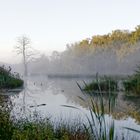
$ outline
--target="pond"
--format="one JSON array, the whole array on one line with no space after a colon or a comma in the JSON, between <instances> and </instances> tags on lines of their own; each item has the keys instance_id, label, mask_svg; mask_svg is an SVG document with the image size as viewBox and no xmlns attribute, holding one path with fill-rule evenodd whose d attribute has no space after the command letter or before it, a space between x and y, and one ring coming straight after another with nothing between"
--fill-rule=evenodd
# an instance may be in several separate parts
<instances>
[{"instance_id":1,"label":"pond","mask_svg":"<svg viewBox=\"0 0 140 140\"><path fill-rule=\"evenodd\" d=\"M80 78L68 77L69 78L63 77L64 78L57 77L49 78L46 76L30 76L27 80L27 85L25 89L24 89L19 93L6 93L5 97L9 96L8 97L13 107L12 110L11 115L17 118L18 119L26 117L30 117L33 113L37 112L41 117L48 117L52 120L57 122L58 120L71 121L78 120L86 122L87 120L85 114L87 114L90 118L90 113L88 109L87 103L82 101L79 97L81 97L87 100L87 96L83 95L76 82L77 82L82 85L83 80L87 82L87 83L93 80L89 77ZM135 129L140 130L140 98L129 98L123 95L125 94L120 92L117 97L116 102L116 106L111 116L110 117L107 113L106 116L106 120L108 121L114 119L116 131L121 135L124 133L124 136L131 132L129 139L140 134L123 129L123 127L130 127ZM73 106L80 109L69 108L71 107L66 107L63 105L72 106ZM2 94L1 97L3 96Z\"/></svg>"}]
</instances>

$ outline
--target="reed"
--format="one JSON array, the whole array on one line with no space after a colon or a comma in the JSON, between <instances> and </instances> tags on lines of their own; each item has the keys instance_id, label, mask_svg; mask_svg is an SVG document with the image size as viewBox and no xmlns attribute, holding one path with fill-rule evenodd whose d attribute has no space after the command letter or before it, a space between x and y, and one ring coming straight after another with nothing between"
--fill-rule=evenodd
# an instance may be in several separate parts
<instances>
[{"instance_id":1,"label":"reed","mask_svg":"<svg viewBox=\"0 0 140 140\"><path fill-rule=\"evenodd\" d=\"M127 81L126 79L123 83L124 89L127 94L134 95L140 95L140 66L137 66L134 74L130 76L128 76Z\"/></svg>"}]
</instances>

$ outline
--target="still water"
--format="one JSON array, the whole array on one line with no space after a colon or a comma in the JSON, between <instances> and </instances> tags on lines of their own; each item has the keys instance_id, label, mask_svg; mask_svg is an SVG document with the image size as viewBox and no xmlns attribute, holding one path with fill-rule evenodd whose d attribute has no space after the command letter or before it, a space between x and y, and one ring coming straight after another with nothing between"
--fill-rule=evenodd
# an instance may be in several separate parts
<instances>
[{"instance_id":1,"label":"still water","mask_svg":"<svg viewBox=\"0 0 140 140\"><path fill-rule=\"evenodd\" d=\"M79 97L81 97L85 99L88 97L84 95L83 94L79 88L76 83L77 82L82 85L82 81L84 81L89 82L93 80L89 78L55 78L49 78L46 76L32 76L27 79L27 87L19 93L8 93L13 107L11 114L15 116L18 119L26 117L30 117L32 113L36 112L42 117L47 117L52 119L52 120L57 122L61 119L66 121L70 121L77 120L86 122L87 121L85 115L86 113L90 118L90 115L87 104L80 99ZM130 127L135 129L140 130L140 99L138 98L129 98L125 97L123 93L119 93L119 94L116 101L116 107L111 117L107 113L106 115L106 119L107 121L112 120L112 117L115 121L115 127L117 132L121 134L121 133L125 133L125 135L130 134L129 139L131 139L131 137L138 136L139 134L123 129L123 127ZM62 106L64 105L73 106L78 108L80 109L75 109L67 107Z\"/></svg>"}]
</instances>

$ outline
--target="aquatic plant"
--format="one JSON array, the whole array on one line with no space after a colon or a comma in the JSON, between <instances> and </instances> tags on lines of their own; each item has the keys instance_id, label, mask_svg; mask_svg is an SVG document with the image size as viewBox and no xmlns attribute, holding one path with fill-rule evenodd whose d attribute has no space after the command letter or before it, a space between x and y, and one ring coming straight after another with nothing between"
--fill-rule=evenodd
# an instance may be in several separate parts
<instances>
[{"instance_id":1,"label":"aquatic plant","mask_svg":"<svg viewBox=\"0 0 140 140\"><path fill-rule=\"evenodd\" d=\"M123 81L124 90L125 90L127 94L135 95L133 94L138 95L140 95L140 66L137 66L137 67L134 74L133 75L128 77L127 80Z\"/></svg>"},{"instance_id":2,"label":"aquatic plant","mask_svg":"<svg viewBox=\"0 0 140 140\"><path fill-rule=\"evenodd\" d=\"M104 76L104 77L99 79L99 78L96 77L96 79L94 79L91 83L87 84L84 82L85 85L84 90L86 91L90 91L90 90L95 92L99 91L99 86L101 90L101 92L108 92L109 90L112 91L117 91L118 87L118 85L117 80L114 79L110 77Z\"/></svg>"},{"instance_id":3,"label":"aquatic plant","mask_svg":"<svg viewBox=\"0 0 140 140\"><path fill-rule=\"evenodd\" d=\"M14 117L12 118L11 119L10 112L8 109L7 111L0 108L0 140L42 140L89 140L89 135L84 128L82 124L82 123L75 122L72 124L66 123L59 121L59 123L57 123L57 125L48 118L42 118L38 115L35 114L31 122L31 118L25 118L20 120L16 120Z\"/></svg>"},{"instance_id":4,"label":"aquatic plant","mask_svg":"<svg viewBox=\"0 0 140 140\"><path fill-rule=\"evenodd\" d=\"M115 134L115 125L113 120L110 120L110 121L109 125L106 121L105 115L106 115L105 111L105 107L102 90L106 90L108 93L108 107L109 113L110 115L113 110L113 109L115 106L115 98L112 98L115 96L112 96L111 91L113 89L113 90L117 89L117 83L111 79L107 77L103 77L105 78L105 81L102 81L102 85L99 79L97 74L95 81L96 81L96 89L98 92L97 96L93 96L88 99L88 102L84 99L80 97L80 99L86 103L88 103L88 108L90 112L90 116L88 116L85 114L89 124L89 128L85 123L84 125L87 131L89 131L91 138L91 139L98 140L112 140L116 139ZM92 90L85 90L83 91L80 85L77 82L78 87L81 89L82 93L86 96L88 92L89 95L94 95L94 91L92 87ZM111 84L116 86L116 88L115 88L111 88ZM87 85L85 81L85 87L89 86Z\"/></svg>"},{"instance_id":5,"label":"aquatic plant","mask_svg":"<svg viewBox=\"0 0 140 140\"><path fill-rule=\"evenodd\" d=\"M80 88L82 93L87 97L87 95L91 95L88 100L86 100L80 97L80 98L83 102L87 103L89 108L90 114L90 116L88 116L85 114L87 118L89 126L87 127L86 123L85 125L84 123L85 128L90 134L90 138L94 140L127 140L129 139L129 135L125 135L123 134L121 135L116 132L115 123L111 116L115 107L115 99L116 101L114 94L111 93L111 89L109 88L108 93L108 107L109 119L107 122L106 114L106 110L104 100L104 94L103 94L100 86L99 79L97 76L96 79L95 79L97 83L98 89L98 94L95 95L94 91L92 90L85 90L83 91L81 86L77 82L78 87ZM131 128L125 127L123 127L124 129L133 131L134 132L140 133L140 131ZM131 136L132 139L138 139L137 135L136 137ZM84 81L85 85L86 87L86 83ZM110 84L109 82L108 84ZM110 87L110 85L108 86Z\"/></svg>"}]
</instances>

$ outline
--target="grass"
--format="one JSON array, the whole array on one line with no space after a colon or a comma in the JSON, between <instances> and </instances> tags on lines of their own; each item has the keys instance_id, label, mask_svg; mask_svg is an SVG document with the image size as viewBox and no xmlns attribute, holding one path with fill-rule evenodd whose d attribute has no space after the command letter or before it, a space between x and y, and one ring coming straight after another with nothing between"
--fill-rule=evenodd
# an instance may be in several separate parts
<instances>
[{"instance_id":1,"label":"grass","mask_svg":"<svg viewBox=\"0 0 140 140\"><path fill-rule=\"evenodd\" d=\"M103 93L104 91L107 92L110 90L113 91L117 91L118 85L117 80L114 80L114 79L110 77L104 76L104 78L100 79L97 78L94 80L89 84L85 84L84 90L87 91L99 91L99 85L101 90Z\"/></svg>"},{"instance_id":2,"label":"grass","mask_svg":"<svg viewBox=\"0 0 140 140\"><path fill-rule=\"evenodd\" d=\"M17 73L16 74L12 74L11 71L10 67L9 70L7 69L3 66L4 67L0 67L0 89L8 89L20 87L23 85L23 79L22 81Z\"/></svg>"},{"instance_id":3,"label":"grass","mask_svg":"<svg viewBox=\"0 0 140 140\"><path fill-rule=\"evenodd\" d=\"M105 109L105 105L103 95L102 89L103 90L108 92L108 106L109 114L110 116L112 111L115 106L116 105L111 103L115 103L115 98L111 98L113 97L111 93L112 90L117 90L117 82L111 79L109 78L111 77L103 77L105 78L101 81L100 82L98 77L99 76L97 76L94 83L91 83L91 85L87 85L84 81L85 85L85 88L88 88L83 91L79 84L77 83L82 92L83 92L86 96L88 92L91 96L92 95L94 94L94 90L98 91L98 94L95 94L98 96L95 96L89 97L88 103L90 114L90 116L86 116L89 124L89 127L86 127L86 124L85 126L87 130L88 130L91 135L91 139L96 140L112 140L116 139L115 132L115 128L114 121L112 120L110 120L110 124L109 125L106 121L105 115L106 117ZM87 101L83 99L80 97L81 100L85 102L87 102ZM92 87L89 86L93 85L92 86Z\"/></svg>"},{"instance_id":4,"label":"grass","mask_svg":"<svg viewBox=\"0 0 140 140\"><path fill-rule=\"evenodd\" d=\"M44 119L36 117L35 116L34 121L29 121L28 119L20 120L19 121L10 119L9 113L7 112L2 112L4 111L0 112L0 140L87 140L89 139L89 135L81 124L73 124L75 125L70 124L60 123L56 126L48 119Z\"/></svg>"},{"instance_id":5,"label":"grass","mask_svg":"<svg viewBox=\"0 0 140 140\"><path fill-rule=\"evenodd\" d=\"M108 76L104 76L103 78L98 78L98 74L96 78L96 79L91 82L92 83L86 84L84 81L84 89L82 89L88 93L91 93L96 94L94 93L99 93L99 88L100 86L100 91L103 93L109 93L109 90L112 94L114 92L118 92L120 90L118 86L118 80L117 80L113 78ZM137 66L135 71L133 75L127 77L127 79L123 80L122 84L124 91L125 92L127 96L140 96L140 66Z\"/></svg>"},{"instance_id":6,"label":"grass","mask_svg":"<svg viewBox=\"0 0 140 140\"><path fill-rule=\"evenodd\" d=\"M11 118L9 112L0 110L0 140L128 140L129 136L125 138L126 137L117 137L117 133L115 131L115 124L113 120L112 121L111 119L109 123L106 122L105 113L102 97L98 97L100 101L97 102L93 100L95 99L91 99L90 102L89 106L90 116L87 116L87 114L85 114L87 118L88 124L87 123L77 122L70 124L70 122L65 123L60 121L57 125L50 121L50 119L46 118L44 119L36 115L35 114L35 118L31 121L27 119L19 120L14 120L14 118ZM123 128L129 131L133 131L135 133L140 133L140 131L126 127L127 128ZM81 98L83 101L85 100ZM65 107L69 107L71 106L67 106ZM72 107L73 109L76 107Z\"/></svg>"},{"instance_id":7,"label":"grass","mask_svg":"<svg viewBox=\"0 0 140 140\"><path fill-rule=\"evenodd\" d=\"M133 75L128 77L128 79L123 82L123 85L126 93L132 95L140 95L140 66L137 66L137 68L134 74Z\"/></svg>"},{"instance_id":8,"label":"grass","mask_svg":"<svg viewBox=\"0 0 140 140\"><path fill-rule=\"evenodd\" d=\"M98 77L96 77L97 79L95 80L97 85L95 86L97 86L96 90L98 90L98 94L94 94L94 90L85 90L83 91L80 85L77 82L78 86L85 95L89 94L87 95L95 95L90 97L88 101L89 101L88 103L90 114L90 116L87 116L88 124L89 122L89 127L87 128L86 126L86 128L89 132L92 140L127 140L131 138L132 139L137 139L139 138L134 136L136 135L130 137L130 135L126 134L128 135L123 134L122 136L118 135L115 129L115 123L113 119L111 118L108 123L106 120L106 115L104 99L104 95L102 91L103 90L104 90L101 85L99 80ZM109 114L110 117L115 107L115 98L114 94L111 93L112 91L110 79L108 79L110 80L104 83L107 84L108 82L108 88L107 92L108 98L108 111L110 111L106 114ZM126 127L122 127L126 130L131 131L134 133L140 133L140 131L130 128ZM117 82L116 84L116 88L113 88L113 90L117 89ZM80 100L83 100L84 102L88 102L83 99ZM86 88L87 86L87 85L84 81L85 85Z\"/></svg>"}]
</instances>

